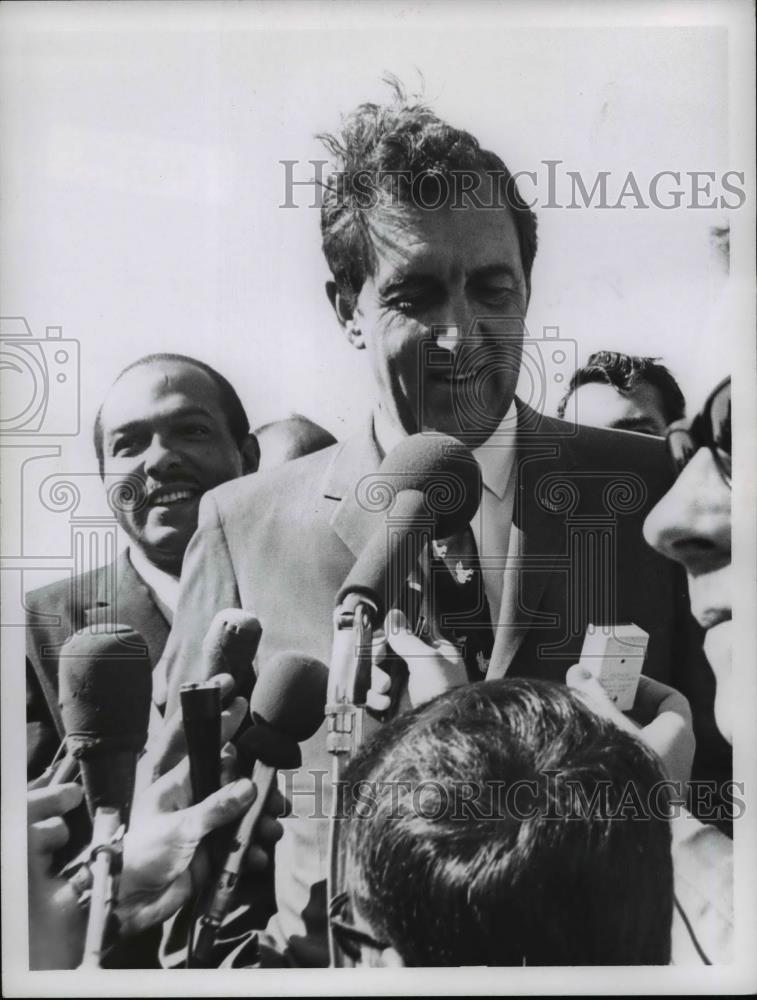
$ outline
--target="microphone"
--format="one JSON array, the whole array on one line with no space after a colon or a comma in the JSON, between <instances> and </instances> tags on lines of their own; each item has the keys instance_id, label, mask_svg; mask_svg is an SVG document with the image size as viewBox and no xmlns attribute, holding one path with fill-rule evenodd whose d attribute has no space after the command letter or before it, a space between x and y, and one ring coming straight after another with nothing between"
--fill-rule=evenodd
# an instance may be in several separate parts
<instances>
[{"instance_id":1,"label":"microphone","mask_svg":"<svg viewBox=\"0 0 757 1000\"><path fill-rule=\"evenodd\" d=\"M88 808L93 819L91 900L82 967L99 967L107 919L115 902L120 846L116 844L118 832L128 825L134 791L137 759L146 742L151 701L152 669L145 640L130 625L100 624L76 632L61 648L59 678L59 697L68 753L79 764Z\"/></svg>"},{"instance_id":2,"label":"microphone","mask_svg":"<svg viewBox=\"0 0 757 1000\"><path fill-rule=\"evenodd\" d=\"M373 606L373 627L380 624L417 561L420 547L432 537L445 537L464 530L470 523L480 505L482 489L481 470L470 450L454 437L438 433L423 433L407 437L387 455L375 477L371 477L367 488L371 496L381 495L394 502L385 506L387 517L363 550L337 595L337 605L362 597Z\"/></svg>"},{"instance_id":3,"label":"microphone","mask_svg":"<svg viewBox=\"0 0 757 1000\"><path fill-rule=\"evenodd\" d=\"M365 546L337 595L326 713L328 721L327 747L332 759L332 779L335 789L335 808L329 828L329 865L327 881L328 899L333 899L343 883L342 858L339 842L344 768L364 739L366 693L370 688L373 632L382 628L385 614L396 602L432 538L452 535L466 529L481 503L482 473L471 451L456 438L439 433L421 433L406 438L386 456L377 474L362 481L365 508L386 512L386 517ZM339 967L343 961L330 927L329 944L332 966ZM395 701L399 688L396 662L390 689Z\"/></svg>"},{"instance_id":4,"label":"microphone","mask_svg":"<svg viewBox=\"0 0 757 1000\"><path fill-rule=\"evenodd\" d=\"M273 658L262 672L252 694L250 710L253 725L243 734L238 743L239 754L253 760L252 779L257 789L255 801L237 825L230 850L204 913L199 917L199 931L192 956L193 960L202 964L209 963L218 930L230 906L244 858L253 839L278 769L300 767L302 760L299 744L314 735L324 720L328 670L320 661L297 652L282 652Z\"/></svg>"},{"instance_id":5,"label":"microphone","mask_svg":"<svg viewBox=\"0 0 757 1000\"><path fill-rule=\"evenodd\" d=\"M180 696L183 725L187 748L193 804L201 802L220 787L221 763L220 747L221 735L221 704L220 689L213 681L183 683L180 688Z\"/></svg>"},{"instance_id":6,"label":"microphone","mask_svg":"<svg viewBox=\"0 0 757 1000\"><path fill-rule=\"evenodd\" d=\"M371 648L372 632L382 627L385 614L397 601L432 537L445 537L463 531L469 524L481 503L482 483L481 470L470 450L455 438L439 433L424 433L407 437L386 456L377 474L368 478L365 505L376 507L375 497L385 501L386 516L361 553L338 593L328 699L328 705L361 705L370 686ZM332 740L335 753L352 752L360 741L360 720L355 720L347 747L344 740Z\"/></svg>"},{"instance_id":7,"label":"microphone","mask_svg":"<svg viewBox=\"0 0 757 1000\"><path fill-rule=\"evenodd\" d=\"M213 619L203 642L202 651L203 663L206 667L206 678L221 673L228 673L233 676L237 693L249 701L255 681L255 675L252 664L257 652L262 634L262 628L258 619L247 610L236 608L220 610Z\"/></svg>"}]
</instances>

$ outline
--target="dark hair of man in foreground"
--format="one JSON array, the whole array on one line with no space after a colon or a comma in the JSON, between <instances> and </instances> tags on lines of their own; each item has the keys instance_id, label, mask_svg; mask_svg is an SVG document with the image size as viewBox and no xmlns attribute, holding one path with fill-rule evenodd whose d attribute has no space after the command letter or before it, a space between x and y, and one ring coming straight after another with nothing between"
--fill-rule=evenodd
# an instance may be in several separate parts
<instances>
[{"instance_id":1,"label":"dark hair of man in foreground","mask_svg":"<svg viewBox=\"0 0 757 1000\"><path fill-rule=\"evenodd\" d=\"M631 783L642 804L656 799L649 791L663 778L656 757L636 739L596 716L570 690L547 682L505 679L456 689L383 727L350 766L345 831L348 887L354 914L367 923L376 939L388 943L407 966L668 964L673 906L673 878L669 824L662 814L640 818L636 808L620 811ZM517 782L529 782L513 810L503 807L504 794L488 791ZM589 804L598 786L606 789L606 807L581 807L576 786ZM431 804L419 808L421 784ZM360 815L368 800L374 815ZM665 794L659 794L659 806L665 810Z\"/></svg>"}]
</instances>

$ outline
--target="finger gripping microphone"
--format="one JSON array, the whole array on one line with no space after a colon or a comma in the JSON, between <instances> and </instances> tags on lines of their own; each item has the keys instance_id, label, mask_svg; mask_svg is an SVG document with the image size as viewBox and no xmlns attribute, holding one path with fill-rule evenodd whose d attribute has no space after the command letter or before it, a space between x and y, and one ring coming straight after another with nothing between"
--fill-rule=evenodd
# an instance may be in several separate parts
<instances>
[{"instance_id":1,"label":"finger gripping microphone","mask_svg":"<svg viewBox=\"0 0 757 1000\"><path fill-rule=\"evenodd\" d=\"M269 793L275 781L277 769L299 768L302 759L299 744L314 735L324 720L328 670L319 660L295 652L283 652L274 657L264 668L253 691L250 706L252 725L242 736L238 744L239 758L254 761L252 779L257 791L255 801L239 822L231 847L209 903L199 921L200 929L193 952L193 963L203 965L209 963L218 929L230 907L244 859L252 842Z\"/></svg>"},{"instance_id":2,"label":"finger gripping microphone","mask_svg":"<svg viewBox=\"0 0 757 1000\"><path fill-rule=\"evenodd\" d=\"M93 822L91 852L93 880L82 967L99 968L107 921L116 901L118 876L120 869L120 844L116 835L128 825L134 789L137 760L146 742L151 701L152 669L145 640L133 629L126 625L101 624L76 632L61 648L59 676L59 697L68 753L79 763L87 803Z\"/></svg>"}]
</instances>

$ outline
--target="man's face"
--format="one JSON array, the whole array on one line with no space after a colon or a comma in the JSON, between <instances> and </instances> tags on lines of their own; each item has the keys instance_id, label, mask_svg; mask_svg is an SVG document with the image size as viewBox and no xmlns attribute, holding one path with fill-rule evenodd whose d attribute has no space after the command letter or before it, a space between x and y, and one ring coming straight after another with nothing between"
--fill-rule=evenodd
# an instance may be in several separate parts
<instances>
[{"instance_id":1,"label":"man's face","mask_svg":"<svg viewBox=\"0 0 757 1000\"><path fill-rule=\"evenodd\" d=\"M622 393L613 386L599 383L586 383L574 392L576 421L584 425L628 430L651 435L663 436L667 425L659 392L655 387L644 383L638 384L632 392Z\"/></svg>"},{"instance_id":2,"label":"man's face","mask_svg":"<svg viewBox=\"0 0 757 1000\"><path fill-rule=\"evenodd\" d=\"M649 514L644 525L644 535L649 544L666 556L683 564L687 571L692 612L700 625L707 629L703 648L716 677L715 717L718 726L726 739L731 740L732 716L735 706L731 691L731 628L733 585L731 562L731 490L720 475L712 453L708 448L700 447L669 490Z\"/></svg>"},{"instance_id":3,"label":"man's face","mask_svg":"<svg viewBox=\"0 0 757 1000\"><path fill-rule=\"evenodd\" d=\"M490 210L472 208L425 211L402 209L372 218L372 237L378 260L376 273L365 281L355 305L351 323L345 324L353 345L367 350L378 391L378 404L407 433L434 430L464 437L474 447L487 439L500 423L514 395L520 366L528 294L515 225L507 208Z\"/></svg>"},{"instance_id":4,"label":"man's face","mask_svg":"<svg viewBox=\"0 0 757 1000\"><path fill-rule=\"evenodd\" d=\"M113 479L123 483L122 495L132 498L136 486L137 496L121 510L116 503L116 515L123 530L153 564L178 576L186 547L195 530L200 499L205 491L243 473L243 457L229 430L216 385L204 371L183 362L158 362L134 368L121 378L108 393L102 412L104 471L110 489Z\"/></svg>"}]
</instances>

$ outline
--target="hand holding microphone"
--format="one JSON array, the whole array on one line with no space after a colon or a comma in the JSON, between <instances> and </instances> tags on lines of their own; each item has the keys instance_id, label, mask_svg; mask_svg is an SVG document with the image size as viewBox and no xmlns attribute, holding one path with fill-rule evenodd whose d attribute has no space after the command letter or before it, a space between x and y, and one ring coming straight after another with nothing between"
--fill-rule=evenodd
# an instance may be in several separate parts
<instances>
[{"instance_id":1,"label":"hand holding microphone","mask_svg":"<svg viewBox=\"0 0 757 1000\"><path fill-rule=\"evenodd\" d=\"M416 576L420 559L428 563L427 549L431 538L451 536L466 529L480 505L482 486L481 470L469 449L453 437L433 432L407 437L386 456L378 472L369 485L392 501L387 504L386 517L378 520L377 529L361 553L337 596L334 644L329 677L328 708L342 706L388 707L397 696L399 678L391 676L389 686L375 669L369 677L368 658L356 650L359 639L380 629L388 612L412 602L413 608L404 608L411 617L411 629L435 641L441 637L427 579L424 593L407 587L408 576ZM345 740L334 739L332 752L343 755ZM355 734L361 729L358 723L349 730ZM396 663L389 667L392 675L396 672Z\"/></svg>"},{"instance_id":2,"label":"hand holding microphone","mask_svg":"<svg viewBox=\"0 0 757 1000\"><path fill-rule=\"evenodd\" d=\"M66 879L51 872L53 854L68 841L68 830L63 815L76 807L82 801L83 794L81 786L70 783L51 788L41 788L27 792L28 901L29 905L29 962L31 971L47 969L68 969L76 967L81 959L86 919L73 888Z\"/></svg>"},{"instance_id":3,"label":"hand holding microphone","mask_svg":"<svg viewBox=\"0 0 757 1000\"><path fill-rule=\"evenodd\" d=\"M249 696L255 682L253 663L262 633L260 622L253 614L238 608L220 610L213 620L203 643L201 657L193 673L195 679L191 682L201 686L210 680L220 686L224 740L231 739L246 715ZM194 758L196 768L213 769L217 764L207 762L205 740L202 727L194 727L195 742L191 734L189 746L180 697L178 709L170 716L140 764L140 789L146 787L160 775L170 770L188 753Z\"/></svg>"},{"instance_id":4,"label":"hand holding microphone","mask_svg":"<svg viewBox=\"0 0 757 1000\"><path fill-rule=\"evenodd\" d=\"M122 933L132 934L165 920L194 895L207 879L211 867L201 843L211 834L238 819L258 798L258 791L249 779L230 780L231 766L223 768L222 787L199 803L193 804L188 760L186 759L159 779L140 799L135 808L131 826L124 840L124 867L121 879L117 913ZM268 853L284 831L276 818L286 812L285 800L277 792L270 796L258 828L258 844L248 852L245 862L246 869L261 871L268 865ZM232 749L225 750L223 764L234 765Z\"/></svg>"},{"instance_id":5,"label":"hand holding microphone","mask_svg":"<svg viewBox=\"0 0 757 1000\"><path fill-rule=\"evenodd\" d=\"M76 633L62 646L60 661L60 704L68 751L79 763L87 804L93 821L90 904L82 966L98 968L104 944L106 926L116 900L120 862L119 836L128 825L134 791L137 759L146 741L151 698L151 666L146 645L141 636L127 625L97 625Z\"/></svg>"},{"instance_id":6,"label":"hand holding microphone","mask_svg":"<svg viewBox=\"0 0 757 1000\"><path fill-rule=\"evenodd\" d=\"M281 653L266 665L252 694L250 712L253 724L240 739L240 752L253 759L252 781L257 791L257 798L241 820L235 832L232 845L208 902L199 920L199 933L193 949L193 962L201 964L208 964L217 932L230 907L245 858L256 835L266 801L273 787L277 769L298 767L301 763L299 743L313 736L323 721L328 675L327 668L317 660L297 653Z\"/></svg>"}]
</instances>

